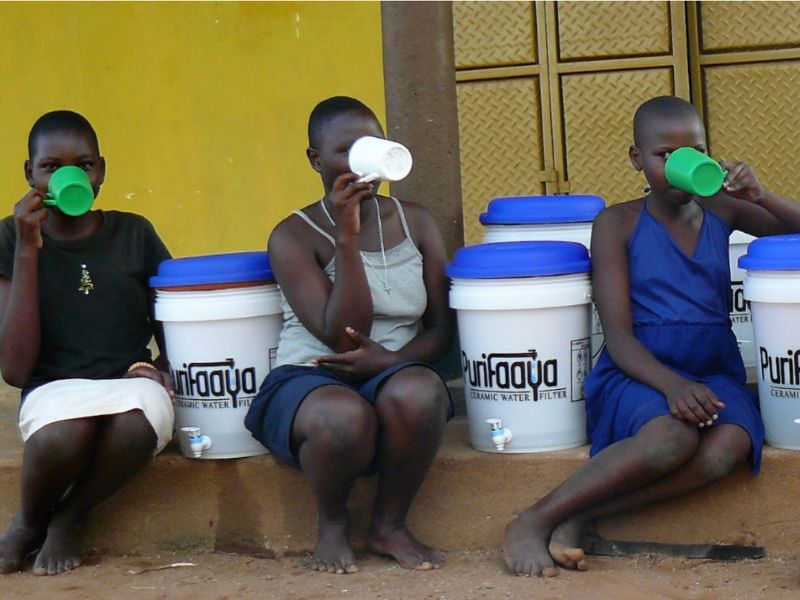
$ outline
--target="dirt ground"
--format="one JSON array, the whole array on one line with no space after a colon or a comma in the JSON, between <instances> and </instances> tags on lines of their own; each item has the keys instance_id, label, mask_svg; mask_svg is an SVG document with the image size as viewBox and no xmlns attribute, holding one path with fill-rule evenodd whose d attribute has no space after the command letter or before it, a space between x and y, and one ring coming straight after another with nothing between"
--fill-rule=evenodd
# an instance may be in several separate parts
<instances>
[{"instance_id":1,"label":"dirt ground","mask_svg":"<svg viewBox=\"0 0 800 600\"><path fill-rule=\"evenodd\" d=\"M128 557L89 557L86 564L74 572L53 577L36 577L29 572L0 577L0 598L7 600L42 598L137 600L165 599L230 600L241 598L261 598L267 600L354 599L415 599L427 600L518 599L557 600L578 598L582 600L685 599L701 600L800 599L800 557L793 555L773 555L763 559L734 562L719 562L652 556L621 558L590 557L590 572L563 572L556 578L518 578L506 575L499 551L463 551L449 554L444 569L428 572L409 572L384 559L367 555L360 557L361 571L351 575L332 575L310 572L302 567L298 557L277 560L218 553L182 553ZM189 561L196 566L166 566Z\"/></svg>"}]
</instances>

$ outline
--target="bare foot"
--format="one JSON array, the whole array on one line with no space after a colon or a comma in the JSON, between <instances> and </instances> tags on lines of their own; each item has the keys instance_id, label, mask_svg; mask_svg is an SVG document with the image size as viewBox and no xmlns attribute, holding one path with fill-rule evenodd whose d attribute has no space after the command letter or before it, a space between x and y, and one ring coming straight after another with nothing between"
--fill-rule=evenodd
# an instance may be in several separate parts
<instances>
[{"instance_id":1,"label":"bare foot","mask_svg":"<svg viewBox=\"0 0 800 600\"><path fill-rule=\"evenodd\" d=\"M41 542L44 536L45 527L26 524L20 514L16 513L0 541L0 574L6 574L15 572L21 569L24 563L26 555L34 550Z\"/></svg>"},{"instance_id":2,"label":"bare foot","mask_svg":"<svg viewBox=\"0 0 800 600\"><path fill-rule=\"evenodd\" d=\"M564 568L568 569L584 571L589 568L585 560L585 554L583 550L580 546L580 536L584 525L576 519L571 519L562 523L555 528L551 535L550 542L548 548L551 556L557 564Z\"/></svg>"},{"instance_id":3,"label":"bare foot","mask_svg":"<svg viewBox=\"0 0 800 600\"><path fill-rule=\"evenodd\" d=\"M81 563L80 553L81 533L83 521L76 519L70 519L60 515L55 515L52 519L48 527L45 541L35 560L33 571L34 575L54 575L76 569Z\"/></svg>"},{"instance_id":4,"label":"bare foot","mask_svg":"<svg viewBox=\"0 0 800 600\"><path fill-rule=\"evenodd\" d=\"M358 571L354 554L348 539L348 527L346 523L320 523L317 543L314 554L303 565L310 569L322 572L340 574L348 574Z\"/></svg>"},{"instance_id":5,"label":"bare foot","mask_svg":"<svg viewBox=\"0 0 800 600\"><path fill-rule=\"evenodd\" d=\"M406 526L396 527L381 527L377 526L371 527L368 536L368 546L374 553L391 556L404 568L418 570L428 570L440 568L444 561L443 553L423 544L413 536Z\"/></svg>"},{"instance_id":6,"label":"bare foot","mask_svg":"<svg viewBox=\"0 0 800 600\"><path fill-rule=\"evenodd\" d=\"M547 549L547 540L549 529L540 524L532 513L524 512L518 515L506 528L503 550L507 566L513 574L520 576L542 575L548 577L556 576L558 572Z\"/></svg>"}]
</instances>

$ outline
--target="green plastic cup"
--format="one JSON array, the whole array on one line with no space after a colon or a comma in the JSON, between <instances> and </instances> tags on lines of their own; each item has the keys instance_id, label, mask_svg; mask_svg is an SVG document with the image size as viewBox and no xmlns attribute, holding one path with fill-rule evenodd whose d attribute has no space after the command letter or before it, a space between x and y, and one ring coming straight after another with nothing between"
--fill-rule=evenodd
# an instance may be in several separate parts
<instances>
[{"instance_id":1,"label":"green plastic cup","mask_svg":"<svg viewBox=\"0 0 800 600\"><path fill-rule=\"evenodd\" d=\"M714 195L721 189L727 172L714 160L705 154L691 147L681 147L670 153L665 164L665 176L670 185L697 196L706 197Z\"/></svg>"},{"instance_id":2,"label":"green plastic cup","mask_svg":"<svg viewBox=\"0 0 800 600\"><path fill-rule=\"evenodd\" d=\"M88 175L83 169L73 166L59 167L51 176L48 185L48 194L43 204L50 206L56 206L65 214L71 216L81 216L91 209L94 199L94 193Z\"/></svg>"}]
</instances>

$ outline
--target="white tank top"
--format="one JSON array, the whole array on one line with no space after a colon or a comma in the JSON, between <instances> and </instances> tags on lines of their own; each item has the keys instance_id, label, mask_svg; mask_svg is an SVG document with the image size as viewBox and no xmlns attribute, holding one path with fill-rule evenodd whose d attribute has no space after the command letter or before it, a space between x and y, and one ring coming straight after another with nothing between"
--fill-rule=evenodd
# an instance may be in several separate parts
<instances>
[{"instance_id":1,"label":"white tank top","mask_svg":"<svg viewBox=\"0 0 800 600\"><path fill-rule=\"evenodd\" d=\"M423 279L423 265L422 256L411 237L401 203L392 197L397 208L405 236L404 240L396 246L385 251L387 291L382 280L384 276L383 258L381 252L360 251L368 283L371 293L374 313L370 338L393 352L400 349L418 334L421 329L421 318L427 308L427 295ZM309 365L312 359L334 352L306 329L281 293L283 321L275 366L290 365ZM334 246L336 240L300 211L292 211ZM331 281L335 281L335 267L333 257L324 269Z\"/></svg>"}]
</instances>

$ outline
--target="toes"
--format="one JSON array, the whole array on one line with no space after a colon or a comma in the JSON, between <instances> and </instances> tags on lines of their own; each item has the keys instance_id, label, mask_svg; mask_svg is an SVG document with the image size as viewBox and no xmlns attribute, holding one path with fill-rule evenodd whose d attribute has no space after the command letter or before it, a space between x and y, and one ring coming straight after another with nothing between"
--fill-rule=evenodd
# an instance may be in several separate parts
<instances>
[{"instance_id":1,"label":"toes","mask_svg":"<svg viewBox=\"0 0 800 600\"><path fill-rule=\"evenodd\" d=\"M533 574L535 570L535 566L531 563L520 562L515 564L512 570L514 574L518 576L529 577Z\"/></svg>"},{"instance_id":2,"label":"toes","mask_svg":"<svg viewBox=\"0 0 800 600\"><path fill-rule=\"evenodd\" d=\"M576 561L574 560L566 554L561 552L555 552L551 550L550 553L555 563L563 568L568 569L576 569Z\"/></svg>"},{"instance_id":3,"label":"toes","mask_svg":"<svg viewBox=\"0 0 800 600\"><path fill-rule=\"evenodd\" d=\"M81 563L80 559L76 557L71 557L64 560L62 572L70 571L75 569L79 567Z\"/></svg>"},{"instance_id":4,"label":"toes","mask_svg":"<svg viewBox=\"0 0 800 600\"><path fill-rule=\"evenodd\" d=\"M563 548L551 546L549 550L552 557L558 565L566 569L575 570L586 570L587 566L585 562L585 552L580 548Z\"/></svg>"},{"instance_id":5,"label":"toes","mask_svg":"<svg viewBox=\"0 0 800 600\"><path fill-rule=\"evenodd\" d=\"M354 573L359 570L357 564L349 564L344 560L334 560L318 559L311 557L305 557L300 561L302 566L308 569L324 573L335 574L343 574Z\"/></svg>"},{"instance_id":6,"label":"toes","mask_svg":"<svg viewBox=\"0 0 800 600\"><path fill-rule=\"evenodd\" d=\"M583 549L579 548L570 548L566 550L565 549L564 553L569 559L576 563L584 559L585 555Z\"/></svg>"},{"instance_id":7,"label":"toes","mask_svg":"<svg viewBox=\"0 0 800 600\"><path fill-rule=\"evenodd\" d=\"M560 573L557 568L551 565L542 566L536 563L524 562L519 562L510 567L514 575L527 577L536 576L552 577L556 576Z\"/></svg>"},{"instance_id":8,"label":"toes","mask_svg":"<svg viewBox=\"0 0 800 600\"><path fill-rule=\"evenodd\" d=\"M541 575L545 577L554 577L558 575L559 574L558 569L554 567L548 566L549 567L544 567L541 572Z\"/></svg>"},{"instance_id":9,"label":"toes","mask_svg":"<svg viewBox=\"0 0 800 600\"><path fill-rule=\"evenodd\" d=\"M327 563L325 569L328 573L333 574L343 574L344 570L340 562L336 561L332 561Z\"/></svg>"},{"instance_id":10,"label":"toes","mask_svg":"<svg viewBox=\"0 0 800 600\"><path fill-rule=\"evenodd\" d=\"M37 557L32 571L34 575L43 576L48 574L48 565L46 561L41 559Z\"/></svg>"},{"instance_id":11,"label":"toes","mask_svg":"<svg viewBox=\"0 0 800 600\"><path fill-rule=\"evenodd\" d=\"M8 574L16 572L22 569L23 560L7 559L0 559L0 574Z\"/></svg>"},{"instance_id":12,"label":"toes","mask_svg":"<svg viewBox=\"0 0 800 600\"><path fill-rule=\"evenodd\" d=\"M531 565L523 563L516 563L512 566L510 566L512 573L517 576L530 576Z\"/></svg>"}]
</instances>

